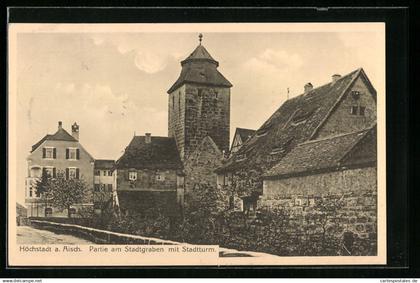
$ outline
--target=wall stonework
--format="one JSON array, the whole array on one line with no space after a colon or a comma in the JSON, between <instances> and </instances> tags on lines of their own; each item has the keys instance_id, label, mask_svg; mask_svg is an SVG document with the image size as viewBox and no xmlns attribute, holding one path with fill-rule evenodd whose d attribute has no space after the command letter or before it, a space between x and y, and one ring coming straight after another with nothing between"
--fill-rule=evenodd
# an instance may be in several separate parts
<instances>
[{"instance_id":1,"label":"wall stonework","mask_svg":"<svg viewBox=\"0 0 420 283\"><path fill-rule=\"evenodd\" d=\"M361 77L359 77L354 83L350 90L346 93L342 101L323 125L322 126L314 139L321 138L333 135L361 130L369 127L376 123L376 102L372 94ZM365 107L365 112L363 116L359 115L351 115L351 106L360 106ZM360 91L360 96L356 99L351 95L351 91Z\"/></svg>"},{"instance_id":2,"label":"wall stonework","mask_svg":"<svg viewBox=\"0 0 420 283\"><path fill-rule=\"evenodd\" d=\"M353 169L291 178L274 180L264 180L263 190L264 192L259 201L258 207L280 208L286 208L295 215L305 215L321 198L325 199L329 202L336 200L340 200L344 203L336 212L337 221L344 226L344 231L350 231L357 234L361 238L376 238L377 208L377 171L375 167L369 167L365 168Z\"/></svg>"},{"instance_id":3,"label":"wall stonework","mask_svg":"<svg viewBox=\"0 0 420 283\"><path fill-rule=\"evenodd\" d=\"M170 94L168 104L169 114L168 133L170 137L175 136L177 142L177 146L183 161L187 159L189 154L195 150L206 136L210 136L221 151L229 151L230 125L230 89L222 87L213 87L187 83Z\"/></svg>"},{"instance_id":4,"label":"wall stonework","mask_svg":"<svg viewBox=\"0 0 420 283\"><path fill-rule=\"evenodd\" d=\"M182 86L168 95L168 137L174 137L176 142L179 153L182 160L184 159L185 132L185 85Z\"/></svg>"},{"instance_id":5,"label":"wall stonework","mask_svg":"<svg viewBox=\"0 0 420 283\"><path fill-rule=\"evenodd\" d=\"M221 166L223 157L222 153L211 139L207 136L202 142L198 148L192 153L186 161L184 166L185 170L185 184L186 194L191 193L195 185L206 184L210 185L212 187L217 187L217 174L213 171L217 168Z\"/></svg>"}]
</instances>

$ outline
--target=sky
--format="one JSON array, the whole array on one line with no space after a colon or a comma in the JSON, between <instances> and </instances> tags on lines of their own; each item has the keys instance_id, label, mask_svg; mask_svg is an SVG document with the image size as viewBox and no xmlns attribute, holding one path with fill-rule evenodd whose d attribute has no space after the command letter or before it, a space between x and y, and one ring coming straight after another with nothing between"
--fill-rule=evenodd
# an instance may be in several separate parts
<instances>
[{"instance_id":1,"label":"sky","mask_svg":"<svg viewBox=\"0 0 420 283\"><path fill-rule=\"evenodd\" d=\"M62 120L64 129L71 133L71 124L77 122L80 126L80 142L96 159L118 159L134 135L143 135L147 132L161 136L167 136L167 91L176 80L181 70L180 61L186 58L198 45L198 31L185 32L152 32L125 30L106 32L102 31L64 32L18 32L16 38L16 93L16 112L11 112L16 121L17 172L18 202L24 203L24 183L27 168L26 159L33 145L48 133L53 134L57 129L57 122ZM256 129L287 99L302 93L304 85L310 81L315 87L330 82L332 74L344 75L362 66L380 96L385 94L385 49L383 32L359 29L316 31L276 32L264 30L217 32L207 28L203 35L203 45L219 63L219 70L233 85L231 92L231 140L236 127Z\"/></svg>"}]
</instances>

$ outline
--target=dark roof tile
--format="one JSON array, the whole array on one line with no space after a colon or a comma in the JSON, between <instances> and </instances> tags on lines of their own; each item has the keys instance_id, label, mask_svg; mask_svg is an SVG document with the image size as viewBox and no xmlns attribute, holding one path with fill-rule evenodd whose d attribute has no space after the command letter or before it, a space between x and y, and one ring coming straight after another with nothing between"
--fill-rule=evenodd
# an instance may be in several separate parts
<instances>
[{"instance_id":1,"label":"dark roof tile","mask_svg":"<svg viewBox=\"0 0 420 283\"><path fill-rule=\"evenodd\" d=\"M120 169L128 168L145 169L182 169L182 164L176 145L174 138L152 136L150 143L146 143L145 136L134 136L124 153L116 163L116 167Z\"/></svg>"},{"instance_id":2,"label":"dark roof tile","mask_svg":"<svg viewBox=\"0 0 420 283\"><path fill-rule=\"evenodd\" d=\"M349 151L360 145L362 146L361 141L366 138L373 139L376 141L376 134L367 135L370 133L376 131L376 127L365 129L365 130L344 134L322 139L309 141L299 144L263 176L266 177L287 177L299 174L312 172L323 169L332 169L347 165L357 165L357 161L346 162L343 159ZM369 156L362 161L366 162L367 161L372 162L376 161L374 149L369 148L367 152ZM366 143L364 144L369 146L376 145L376 142Z\"/></svg>"},{"instance_id":3,"label":"dark roof tile","mask_svg":"<svg viewBox=\"0 0 420 283\"><path fill-rule=\"evenodd\" d=\"M114 160L96 159L94 162L94 168L97 169L114 169L115 165L115 161Z\"/></svg>"},{"instance_id":4,"label":"dark roof tile","mask_svg":"<svg viewBox=\"0 0 420 283\"><path fill-rule=\"evenodd\" d=\"M330 112L343 94L363 69L358 69L342 77L334 83L329 83L314 89L306 93L290 99L284 102L272 115L240 149L240 150L230 157L221 168L217 169L216 172L235 171L241 169L259 168L261 171L265 171L272 167L279 160L291 149L296 145L310 139L312 135L328 116ZM268 162L267 158L274 149L278 149L283 147L288 147L283 150L278 150L277 159L271 159Z\"/></svg>"}]
</instances>

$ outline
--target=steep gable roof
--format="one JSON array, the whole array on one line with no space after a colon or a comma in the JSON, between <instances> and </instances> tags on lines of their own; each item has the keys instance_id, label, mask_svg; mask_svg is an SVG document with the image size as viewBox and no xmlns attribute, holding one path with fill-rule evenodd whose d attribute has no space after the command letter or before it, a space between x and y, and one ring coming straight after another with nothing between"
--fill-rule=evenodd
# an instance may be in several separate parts
<instances>
[{"instance_id":1,"label":"steep gable roof","mask_svg":"<svg viewBox=\"0 0 420 283\"><path fill-rule=\"evenodd\" d=\"M320 170L331 169L333 170L345 166L363 165L363 164L376 162L376 150L370 147L376 147L376 127L372 127L361 131L353 132L317 140L313 140L302 143L298 145L277 164L262 176L269 178L283 178L303 174L309 174L314 173ZM354 159L353 160L346 158L348 153L361 146L369 146L365 150L367 156L360 160ZM374 142L362 143L363 139L369 139Z\"/></svg>"},{"instance_id":2,"label":"steep gable roof","mask_svg":"<svg viewBox=\"0 0 420 283\"><path fill-rule=\"evenodd\" d=\"M128 145L123 155L117 160L116 165L117 169L127 169L131 168L142 169L182 169L182 164L176 145L174 138L152 136L150 143L146 143L146 139L145 136L135 136Z\"/></svg>"},{"instance_id":3,"label":"steep gable roof","mask_svg":"<svg viewBox=\"0 0 420 283\"><path fill-rule=\"evenodd\" d=\"M179 78L176 81L170 88L166 93L170 93L172 92L181 86L186 83L196 83L206 85L224 87L232 87L232 84L217 70L218 62L214 60L204 47L205 46L199 45L194 51L191 55L181 62L182 68Z\"/></svg>"},{"instance_id":4,"label":"steep gable roof","mask_svg":"<svg viewBox=\"0 0 420 283\"><path fill-rule=\"evenodd\" d=\"M261 127L257 130L255 135L244 144L223 166L216 170L216 172L222 172L235 171L241 169L259 168L264 171L270 168L284 156L289 151L296 145L310 139L317 128L331 113L331 109L337 104L362 71L362 69L357 69L348 74L343 76L335 82L328 83L284 102ZM276 154L270 155L274 150ZM269 160L267 157L274 157Z\"/></svg>"},{"instance_id":5,"label":"steep gable roof","mask_svg":"<svg viewBox=\"0 0 420 283\"><path fill-rule=\"evenodd\" d=\"M255 134L256 130L243 128L236 128L235 135L235 137L237 133L238 134L243 142L245 142Z\"/></svg>"},{"instance_id":6,"label":"steep gable roof","mask_svg":"<svg viewBox=\"0 0 420 283\"><path fill-rule=\"evenodd\" d=\"M32 150L31 152L35 151L43 142L47 140L66 141L77 141L76 139L65 130L63 128L59 128L56 133L52 135L50 134L48 134L45 136L39 141L32 146Z\"/></svg>"}]
</instances>

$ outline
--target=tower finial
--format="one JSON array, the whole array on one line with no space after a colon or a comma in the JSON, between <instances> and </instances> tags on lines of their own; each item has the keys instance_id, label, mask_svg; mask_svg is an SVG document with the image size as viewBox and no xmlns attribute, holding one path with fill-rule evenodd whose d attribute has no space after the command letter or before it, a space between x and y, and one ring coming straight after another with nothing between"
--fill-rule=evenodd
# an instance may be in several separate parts
<instances>
[{"instance_id":1,"label":"tower finial","mask_svg":"<svg viewBox=\"0 0 420 283\"><path fill-rule=\"evenodd\" d=\"M199 45L201 45L202 40L203 36L201 32L198 37L199 37Z\"/></svg>"}]
</instances>

